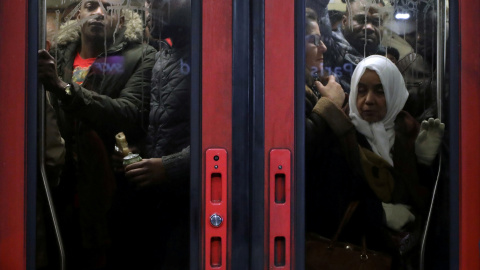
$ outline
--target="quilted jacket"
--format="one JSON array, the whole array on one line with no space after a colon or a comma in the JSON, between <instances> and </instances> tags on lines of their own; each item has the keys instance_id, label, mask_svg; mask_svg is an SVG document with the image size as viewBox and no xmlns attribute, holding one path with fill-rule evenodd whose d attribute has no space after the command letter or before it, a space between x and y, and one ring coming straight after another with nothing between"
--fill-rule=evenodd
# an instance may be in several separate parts
<instances>
[{"instance_id":1,"label":"quilted jacket","mask_svg":"<svg viewBox=\"0 0 480 270\"><path fill-rule=\"evenodd\" d=\"M185 46L180 48L173 47L164 49L157 53L157 60L153 69L151 98L150 109L150 124L148 129L147 144L147 157L162 157L168 178L174 178L178 177L183 178L188 175L189 165L190 125L190 46ZM175 161L171 164L173 156Z\"/></svg>"}]
</instances>

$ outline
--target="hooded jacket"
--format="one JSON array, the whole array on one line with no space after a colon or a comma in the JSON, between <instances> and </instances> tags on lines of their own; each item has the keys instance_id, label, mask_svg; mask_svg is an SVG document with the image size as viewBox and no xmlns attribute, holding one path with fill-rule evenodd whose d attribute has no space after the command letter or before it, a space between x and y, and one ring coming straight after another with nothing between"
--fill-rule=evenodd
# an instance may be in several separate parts
<instances>
[{"instance_id":1,"label":"hooded jacket","mask_svg":"<svg viewBox=\"0 0 480 270\"><path fill-rule=\"evenodd\" d=\"M74 60L79 50L81 42L80 25L75 21L70 21L63 25L54 41L56 45L51 51L57 62L58 76L71 85L71 95L68 99L60 100L53 95L52 102L57 111L59 128L66 145L66 163L63 175L63 197L74 196L68 192L75 192L78 199L78 207L83 248L97 248L107 246L110 242L107 224L107 213L111 206L116 184L110 160L114 148L115 136L118 132L124 132L130 145L143 141L147 130L150 95L151 71L154 64L156 51L152 47L142 44L143 24L138 14L131 12L124 12L124 26L117 30L112 44L99 55L89 69L82 86L71 82ZM68 199L62 202L62 206L71 203Z\"/></svg>"},{"instance_id":2,"label":"hooded jacket","mask_svg":"<svg viewBox=\"0 0 480 270\"><path fill-rule=\"evenodd\" d=\"M75 120L79 130L84 126L95 130L102 139L110 153L113 149L114 135L123 130L128 139L135 141L145 135L148 119L150 93L151 71L154 65L155 49L142 44L143 34L143 28L141 19L137 14L130 12L124 12L125 20L124 27L117 30L112 45L96 58L89 70L84 82L81 86L72 82L71 99L67 102L56 100L56 107L60 109L59 120L63 137L69 138L73 136L74 129L72 125ZM56 46L51 53L56 58L58 75L66 82L71 82L74 59L81 45L80 26L74 21L68 21L61 29L56 40Z\"/></svg>"}]
</instances>

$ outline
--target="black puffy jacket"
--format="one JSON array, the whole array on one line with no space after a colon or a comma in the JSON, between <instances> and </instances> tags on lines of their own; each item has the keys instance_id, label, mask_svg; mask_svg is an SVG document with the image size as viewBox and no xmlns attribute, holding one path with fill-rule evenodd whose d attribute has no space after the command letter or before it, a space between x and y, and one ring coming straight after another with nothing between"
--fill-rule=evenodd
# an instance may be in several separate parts
<instances>
[{"instance_id":1,"label":"black puffy jacket","mask_svg":"<svg viewBox=\"0 0 480 270\"><path fill-rule=\"evenodd\" d=\"M148 129L147 144L147 156L153 158L162 157L166 168L167 176L175 178L178 172L180 177L185 176L189 168L190 122L190 65L190 46L185 46L181 48L170 47L164 49L157 53L157 60L153 69L150 111L150 124ZM174 164L170 164L170 156L183 152L182 157L176 157Z\"/></svg>"}]
</instances>

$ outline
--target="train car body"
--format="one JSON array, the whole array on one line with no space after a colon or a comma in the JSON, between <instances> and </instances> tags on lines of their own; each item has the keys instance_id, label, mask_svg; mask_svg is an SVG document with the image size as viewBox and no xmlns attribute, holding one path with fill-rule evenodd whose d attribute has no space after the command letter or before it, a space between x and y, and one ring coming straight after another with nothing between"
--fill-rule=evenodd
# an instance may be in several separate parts
<instances>
[{"instance_id":1,"label":"train car body","mask_svg":"<svg viewBox=\"0 0 480 270\"><path fill-rule=\"evenodd\" d=\"M304 58L304 26L305 1L279 0L245 1L192 0L192 45L191 72L192 76L191 111L190 254L190 269L303 269L305 261L304 197L305 192L304 171L304 62L297 60ZM451 0L443 11L448 15L448 34L445 69L449 87L448 103L445 108L447 123L449 156L442 162L448 166L446 181L440 181L435 201L426 254L426 269L480 269L480 165L480 75L480 35L476 32L480 5L479 1ZM39 96L37 78L38 24L40 4L35 0L3 1L0 10L0 84L0 269L35 269L36 190L42 184L39 161Z\"/></svg>"}]
</instances>

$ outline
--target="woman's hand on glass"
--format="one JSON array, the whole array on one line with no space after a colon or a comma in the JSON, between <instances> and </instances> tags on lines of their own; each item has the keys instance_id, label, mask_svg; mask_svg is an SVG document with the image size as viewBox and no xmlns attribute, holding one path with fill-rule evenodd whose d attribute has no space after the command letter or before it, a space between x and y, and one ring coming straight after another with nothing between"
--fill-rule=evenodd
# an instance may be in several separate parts
<instances>
[{"instance_id":1,"label":"woman's hand on glass","mask_svg":"<svg viewBox=\"0 0 480 270\"><path fill-rule=\"evenodd\" d=\"M428 118L430 119L422 121L420 131L415 142L415 152L417 157L417 161L422 164L431 165L437 154L441 141L443 137L445 127L444 123L441 123L440 119Z\"/></svg>"}]
</instances>

